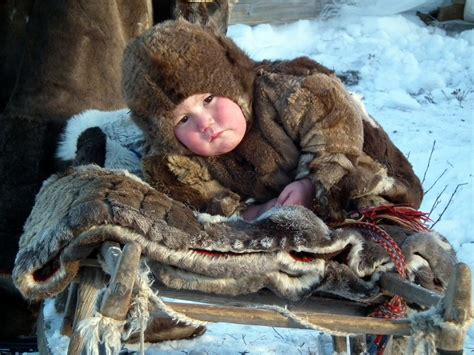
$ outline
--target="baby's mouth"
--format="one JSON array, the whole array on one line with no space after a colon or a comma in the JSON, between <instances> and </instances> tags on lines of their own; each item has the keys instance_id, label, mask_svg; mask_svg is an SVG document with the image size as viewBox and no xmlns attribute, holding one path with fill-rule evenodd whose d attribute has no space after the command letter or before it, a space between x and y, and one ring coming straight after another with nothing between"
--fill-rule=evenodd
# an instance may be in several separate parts
<instances>
[{"instance_id":1,"label":"baby's mouth","mask_svg":"<svg viewBox=\"0 0 474 355\"><path fill-rule=\"evenodd\" d=\"M218 138L222 135L223 131L219 132L215 134L213 134L210 138L210 142L211 142Z\"/></svg>"}]
</instances>

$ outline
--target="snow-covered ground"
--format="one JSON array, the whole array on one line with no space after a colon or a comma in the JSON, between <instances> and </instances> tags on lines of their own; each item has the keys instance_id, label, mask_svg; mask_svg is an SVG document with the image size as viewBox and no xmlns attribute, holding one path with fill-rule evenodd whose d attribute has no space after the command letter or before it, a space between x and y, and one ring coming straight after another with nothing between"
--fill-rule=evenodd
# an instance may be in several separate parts
<instances>
[{"instance_id":1,"label":"snow-covered ground","mask_svg":"<svg viewBox=\"0 0 474 355\"><path fill-rule=\"evenodd\" d=\"M339 72L356 71L361 80L348 88L364 96L367 109L383 126L400 149L408 156L423 184L426 194L422 209L431 213L431 218L436 222L435 229L445 235L456 249L459 260L465 262L474 270L474 189L473 185L474 163L473 139L474 133L474 30L451 33L439 28L428 27L411 12L392 15L364 16L350 13L326 20L305 20L278 26L265 24L256 26L232 25L227 33L254 59L288 59L305 55ZM330 338L314 331L252 326L242 326L218 323L209 325L206 334L194 340L167 342L149 347L147 354L165 353L170 354L331 354ZM474 351L474 329L472 326L465 345L466 354ZM61 341L57 338L59 351Z\"/></svg>"}]
</instances>

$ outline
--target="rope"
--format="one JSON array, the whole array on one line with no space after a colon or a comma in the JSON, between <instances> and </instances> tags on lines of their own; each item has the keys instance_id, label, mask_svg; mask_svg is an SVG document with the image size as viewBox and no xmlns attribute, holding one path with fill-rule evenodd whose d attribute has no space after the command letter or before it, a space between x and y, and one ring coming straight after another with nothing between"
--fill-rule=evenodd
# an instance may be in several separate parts
<instances>
[{"instance_id":1,"label":"rope","mask_svg":"<svg viewBox=\"0 0 474 355\"><path fill-rule=\"evenodd\" d=\"M181 322L187 325L195 327L204 326L208 324L208 322L202 321L189 317L182 313L174 311L173 308L165 304L157 294L157 293L152 292L150 296L150 300L155 304L157 308L165 313L173 319L179 322Z\"/></svg>"},{"instance_id":2,"label":"rope","mask_svg":"<svg viewBox=\"0 0 474 355\"><path fill-rule=\"evenodd\" d=\"M300 325L306 328L311 329L322 332L337 336L352 336L360 334L358 333L346 332L333 330L322 326L318 326L306 320L287 309L287 306L283 307L275 305L257 305L250 308L252 308L273 311L280 314L285 317L294 321Z\"/></svg>"},{"instance_id":3,"label":"rope","mask_svg":"<svg viewBox=\"0 0 474 355\"><path fill-rule=\"evenodd\" d=\"M144 334L150 318L149 303L149 295L146 287L150 282L149 275L150 271L147 265L143 262L137 275L134 287L134 294L127 320L129 327L127 331L122 337L126 340L133 334L139 332L140 354L144 355L144 348L145 338Z\"/></svg>"},{"instance_id":4,"label":"rope","mask_svg":"<svg viewBox=\"0 0 474 355\"><path fill-rule=\"evenodd\" d=\"M107 317L96 311L93 317L82 320L77 327L80 335L85 342L84 349L88 355L99 355L103 353L99 347L102 343L106 355L111 355L118 354L121 348L121 331L126 322L127 321L118 321L112 318Z\"/></svg>"},{"instance_id":5,"label":"rope","mask_svg":"<svg viewBox=\"0 0 474 355\"><path fill-rule=\"evenodd\" d=\"M154 304L157 308L162 311L166 314L172 319L190 326L197 327L201 326L205 326L208 322L197 320L187 316L182 313L174 311L171 307L166 305L161 299L158 295L158 291L154 291L151 287L153 282L150 276L151 272L149 268L144 261L142 270L139 274L138 279L140 279L139 286L141 292L147 297L148 301Z\"/></svg>"},{"instance_id":6,"label":"rope","mask_svg":"<svg viewBox=\"0 0 474 355\"><path fill-rule=\"evenodd\" d=\"M472 321L472 316L462 323L458 323L447 321L440 315L444 312L442 304L441 304L427 310L427 311L414 313L408 317L410 321L412 335L411 336L407 348L407 353L436 353L436 338L443 329L449 329L454 333L466 333Z\"/></svg>"}]
</instances>

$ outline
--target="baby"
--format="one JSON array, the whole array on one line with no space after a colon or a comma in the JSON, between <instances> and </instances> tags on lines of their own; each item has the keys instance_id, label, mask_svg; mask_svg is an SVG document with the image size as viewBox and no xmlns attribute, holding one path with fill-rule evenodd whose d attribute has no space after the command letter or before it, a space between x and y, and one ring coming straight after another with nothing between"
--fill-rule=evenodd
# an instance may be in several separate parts
<instances>
[{"instance_id":1,"label":"baby","mask_svg":"<svg viewBox=\"0 0 474 355\"><path fill-rule=\"evenodd\" d=\"M192 95L179 104L173 112L174 133L179 141L192 152L200 156L208 157L226 154L235 149L242 141L247 130L247 123L239 106L229 98L206 93ZM309 177L289 183L282 191L277 198L272 199L263 205L251 205L242 214L243 219L253 220L271 207L283 205L300 205L310 208L314 193L314 187Z\"/></svg>"},{"instance_id":2,"label":"baby","mask_svg":"<svg viewBox=\"0 0 474 355\"><path fill-rule=\"evenodd\" d=\"M125 97L134 119L144 132L148 147L143 163L145 177L155 188L203 212L226 215L240 212L245 219L252 220L273 206L299 204L311 209L327 222L342 221L349 212L365 207L387 204L404 204L418 209L422 196L422 187L410 164L379 125L371 118L331 71L308 58L298 58L290 61L254 62L228 38L199 25L179 21L160 24L130 43L124 54L123 76Z\"/></svg>"}]
</instances>

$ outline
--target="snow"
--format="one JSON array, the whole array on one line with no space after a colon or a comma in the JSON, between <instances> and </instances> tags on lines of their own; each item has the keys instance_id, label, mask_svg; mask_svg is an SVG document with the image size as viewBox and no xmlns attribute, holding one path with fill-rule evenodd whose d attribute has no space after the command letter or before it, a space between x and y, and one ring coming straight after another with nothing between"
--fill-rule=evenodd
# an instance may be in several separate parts
<instances>
[{"instance_id":1,"label":"snow","mask_svg":"<svg viewBox=\"0 0 474 355\"><path fill-rule=\"evenodd\" d=\"M360 81L347 89L362 94L368 111L382 125L399 148L408 156L423 184L426 194L421 210L431 211L431 217L436 223L435 229L447 237L456 250L459 260L468 264L474 271L474 246L473 225L474 195L473 191L474 157L473 147L474 125L474 30L459 32L448 32L442 29L427 26L415 16L413 10L399 15L398 11L413 8L403 5L389 6L392 2L378 1L372 10L373 16L364 16L361 12L345 10L338 17L325 20L304 20L279 26L266 24L254 26L232 25L227 33L254 59L287 59L305 55L339 72L353 70L359 73ZM161 343L150 347L146 354L327 354L331 353L330 337L313 331L216 323L209 325L206 333L197 339ZM465 345L466 352L474 350L474 327L470 328Z\"/></svg>"}]
</instances>

